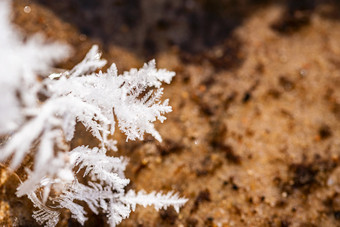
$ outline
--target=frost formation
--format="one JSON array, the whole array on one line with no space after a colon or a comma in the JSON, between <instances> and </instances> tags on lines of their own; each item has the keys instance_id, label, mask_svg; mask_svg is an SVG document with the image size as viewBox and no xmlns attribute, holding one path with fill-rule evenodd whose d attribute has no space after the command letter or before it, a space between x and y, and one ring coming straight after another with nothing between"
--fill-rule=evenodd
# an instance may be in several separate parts
<instances>
[{"instance_id":1,"label":"frost formation","mask_svg":"<svg viewBox=\"0 0 340 227\"><path fill-rule=\"evenodd\" d=\"M84 59L71 70L60 73L54 73L47 77L37 77L49 73L52 63L67 56L69 51L66 46L55 43L46 43L39 35L24 42L22 37L9 23L10 1L0 1L0 61L3 65L0 69L0 137L4 141L0 148L0 161L9 163L13 170L21 165L26 157L34 158L34 165L28 172L28 178L17 188L17 196L27 195L36 207L33 216L39 224L54 226L59 222L60 209L65 208L70 210L72 217L82 224L87 220L85 208L78 201L83 201L95 213L101 212L105 213L111 226L115 226L129 216L130 212L135 210L137 203L144 206L153 205L158 210L172 205L177 212L187 200L172 192L166 194L125 191L125 187L130 181L124 176L127 160L122 157L111 157L106 154L108 150L116 150L115 142L109 137L115 133L115 122L117 122L119 129L125 133L128 140L143 139L143 134L148 133L155 137L158 141L162 140L153 123L157 120L163 122L166 118L162 115L171 111L168 100L160 101L163 92L162 83L170 83L175 73L164 70L156 70L155 61L151 61L140 69L133 69L118 76L116 67L113 63L106 72L98 71L107 63L101 57L97 46L93 46ZM81 123L100 143L98 147L90 148L85 145L70 150L68 144L74 137L76 123Z\"/></svg>"}]
</instances>

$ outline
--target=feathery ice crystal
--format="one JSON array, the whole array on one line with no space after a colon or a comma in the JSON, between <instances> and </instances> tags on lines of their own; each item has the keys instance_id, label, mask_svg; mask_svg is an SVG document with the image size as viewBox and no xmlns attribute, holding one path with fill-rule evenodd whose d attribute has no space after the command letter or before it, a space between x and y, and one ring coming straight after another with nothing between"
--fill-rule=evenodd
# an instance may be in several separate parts
<instances>
[{"instance_id":1,"label":"feathery ice crystal","mask_svg":"<svg viewBox=\"0 0 340 227\"><path fill-rule=\"evenodd\" d=\"M140 69L133 69L118 76L115 64L111 65L107 71L95 73L107 63L101 57L97 46L93 46L83 61L70 70L57 74L52 74L39 80L37 75L44 75L50 70L52 64L68 55L68 48L64 45L53 43L46 44L40 36L34 37L25 42L17 31L13 29L9 21L10 1L0 1L0 59L3 65L0 69L0 136L7 138L0 148L0 159L3 163L6 159L14 169L20 166L25 156L30 155L34 158L34 164L27 177L18 188L17 196L27 195L37 209L33 214L38 223L53 227L58 223L61 208L69 209L73 217L82 225L87 220L85 208L76 202L83 201L95 213L101 212L106 213L111 226L117 225L133 211L138 203L143 206L152 205L158 210L172 205L177 212L187 200L172 192L166 194L125 191L125 187L130 181L123 175L127 162L123 157L111 157L106 155L107 150L116 150L115 142L108 136L114 134L116 120L119 128L127 135L127 140L143 139L144 133L149 133L161 142L161 137L154 127L155 120L165 121L163 114L171 111L168 100L160 101L163 91L161 87L162 82L170 83L174 73L155 69L155 61L150 62ZM82 124L101 142L98 147L90 148L85 145L70 150L67 144L72 140L77 122ZM78 172L83 173L83 178L79 178Z\"/></svg>"}]
</instances>

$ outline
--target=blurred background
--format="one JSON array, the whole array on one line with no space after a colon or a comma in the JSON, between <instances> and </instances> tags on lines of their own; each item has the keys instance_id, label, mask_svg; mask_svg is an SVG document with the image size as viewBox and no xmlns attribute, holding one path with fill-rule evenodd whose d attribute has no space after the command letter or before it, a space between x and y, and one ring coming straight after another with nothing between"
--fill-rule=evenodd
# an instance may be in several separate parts
<instances>
[{"instance_id":1,"label":"blurred background","mask_svg":"<svg viewBox=\"0 0 340 227\"><path fill-rule=\"evenodd\" d=\"M309 23L310 17L315 11L329 18L338 19L339 15L339 1L333 0L302 0L298 1L290 0L283 1L259 0L185 0L181 1L159 0L72 0L51 1L47 0L33 0L25 2L36 2L50 9L64 21L70 23L78 29L80 33L92 38L98 39L105 45L115 44L147 57L154 56L155 53L174 47L178 47L182 51L194 54L205 52L219 45L227 45L226 50L231 52L224 55L229 55L240 45L237 41L227 42L233 34L233 30L242 24L251 15L269 5L280 5L285 11L280 19L272 25L274 30L286 34L296 31Z\"/></svg>"}]
</instances>

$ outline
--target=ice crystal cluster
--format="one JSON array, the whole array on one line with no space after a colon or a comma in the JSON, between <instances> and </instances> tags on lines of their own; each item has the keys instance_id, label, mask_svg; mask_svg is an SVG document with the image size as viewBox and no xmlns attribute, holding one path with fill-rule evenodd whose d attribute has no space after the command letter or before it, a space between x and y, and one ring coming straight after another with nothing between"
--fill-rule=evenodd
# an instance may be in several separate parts
<instances>
[{"instance_id":1,"label":"ice crystal cluster","mask_svg":"<svg viewBox=\"0 0 340 227\"><path fill-rule=\"evenodd\" d=\"M145 206L152 205L158 210L172 205L177 211L187 200L172 192L165 194L152 192L148 194L143 191L124 191L130 180L123 175L128 161L122 157L112 157L107 155L107 151L116 149L115 143L110 136L114 134L117 122L118 128L126 134L128 140L143 139L143 134L148 133L161 142L161 137L154 127L154 122L158 120L162 123L165 119L164 114L171 111L168 100L160 101L163 91L161 87L163 82L170 83L174 73L164 70L156 70L154 60L146 64L139 70L133 69L118 76L116 65L111 65L106 72L98 71L107 63L101 57L97 46L93 46L82 62L75 66L72 70L50 74L52 64L68 55L69 50L66 46L55 43L46 43L39 35L23 41L22 35L10 25L10 1L1 0L0 5L0 82L0 135L5 142L0 146L0 160L14 170L22 165L25 158L31 158L35 164L26 170L28 176L17 189L17 196L28 196L36 208L32 215L40 225L54 226L58 223L61 209L66 208L77 221L82 224L87 220L84 204L95 213L104 212L110 225L115 226L128 217L138 204ZM89 147L85 144L70 150L68 144L74 138L75 126L80 123L99 141L98 147Z\"/></svg>"}]
</instances>

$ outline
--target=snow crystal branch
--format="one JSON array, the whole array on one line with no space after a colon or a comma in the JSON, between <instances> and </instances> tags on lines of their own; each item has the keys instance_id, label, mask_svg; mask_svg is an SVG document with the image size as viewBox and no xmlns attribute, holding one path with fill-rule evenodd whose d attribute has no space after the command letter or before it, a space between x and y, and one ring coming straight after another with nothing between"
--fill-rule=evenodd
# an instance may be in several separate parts
<instances>
[{"instance_id":1,"label":"snow crystal branch","mask_svg":"<svg viewBox=\"0 0 340 227\"><path fill-rule=\"evenodd\" d=\"M128 140L143 139L144 134L149 133L159 141L163 140L153 125L156 120L162 122L167 118L163 115L172 111L168 100L160 101L163 93L162 83L170 83L175 73L162 69L156 69L155 60L151 61L140 69L133 69L118 76L117 67L113 63L106 72L99 71L107 62L102 58L97 46L93 46L84 59L71 70L60 73L55 73L38 80L38 75L46 75L56 60L60 60L68 55L69 50L67 46L56 43L46 43L41 36L36 36L25 42L19 33L9 24L10 0L2 0L0 4L0 61L3 65L0 69L0 94L2 98L0 105L0 136L9 137L0 148L0 162L9 161L11 168L18 168L29 154L35 160L32 169L27 168L28 176L17 189L17 196L27 195L38 210L33 212L33 216L39 224L54 226L59 222L60 209L69 209L72 215L79 223L84 224L87 219L85 208L78 202L83 200L94 213L105 212L112 227L117 225L133 211L138 204L145 206L153 205L156 210L173 206L177 212L188 201L172 192L165 194L153 192L147 195L143 190L137 193L133 191L125 192L125 188L130 181L124 174L128 159L120 157L111 157L106 154L108 150L117 150L116 143L110 136L114 134L116 121L120 130L126 134ZM85 145L70 150L68 145L75 135L75 125L80 122L100 143L98 147L90 148ZM38 93L46 96L44 100L39 99ZM78 178L82 171L83 178Z\"/></svg>"}]
</instances>

